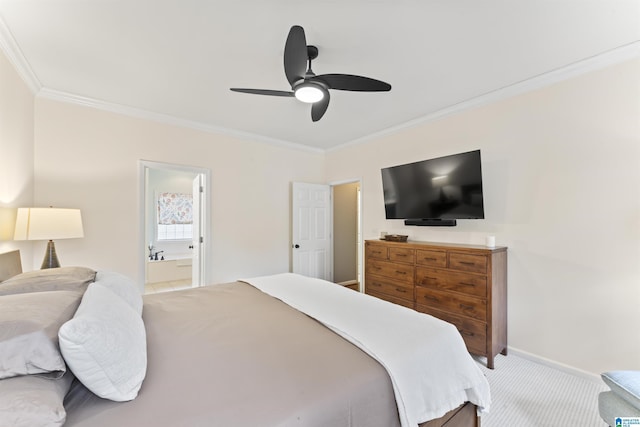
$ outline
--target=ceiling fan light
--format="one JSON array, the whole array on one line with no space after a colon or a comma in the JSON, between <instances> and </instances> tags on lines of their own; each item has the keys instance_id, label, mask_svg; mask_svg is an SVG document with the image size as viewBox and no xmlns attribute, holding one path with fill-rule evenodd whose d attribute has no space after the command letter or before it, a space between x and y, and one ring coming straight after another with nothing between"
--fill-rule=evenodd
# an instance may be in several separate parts
<instances>
[{"instance_id":1,"label":"ceiling fan light","mask_svg":"<svg viewBox=\"0 0 640 427\"><path fill-rule=\"evenodd\" d=\"M314 85L301 85L295 89L295 97L299 100L306 103L314 103L320 101L324 97L324 93L321 89Z\"/></svg>"}]
</instances>

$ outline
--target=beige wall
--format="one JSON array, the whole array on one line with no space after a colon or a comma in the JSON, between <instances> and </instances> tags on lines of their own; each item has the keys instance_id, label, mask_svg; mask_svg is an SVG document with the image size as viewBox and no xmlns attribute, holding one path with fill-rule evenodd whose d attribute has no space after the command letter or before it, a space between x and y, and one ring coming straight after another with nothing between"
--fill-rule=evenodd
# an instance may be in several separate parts
<instances>
[{"instance_id":1,"label":"beige wall","mask_svg":"<svg viewBox=\"0 0 640 427\"><path fill-rule=\"evenodd\" d=\"M410 239L483 244L485 235L496 235L498 244L509 246L509 344L514 348L593 373L614 369L640 369L640 334L637 315L640 302L640 78L640 61L636 60L594 72L542 89L425 124L365 143L328 152L326 164L328 182L362 176L363 237L376 238L380 231L410 235ZM408 227L398 220L385 220L380 168L475 149L482 149L486 220L460 220L454 228Z\"/></svg>"},{"instance_id":2,"label":"beige wall","mask_svg":"<svg viewBox=\"0 0 640 427\"><path fill-rule=\"evenodd\" d=\"M141 280L139 268L143 255L139 218L141 196L138 189L139 159L211 169L212 184L211 229L212 249L207 260L210 270L209 282L231 281L245 276L289 271L290 229L289 197L291 181L321 182L323 178L323 154L278 147L258 142L250 142L200 131L173 126L61 102L37 98L35 113L35 200L37 204L82 208L85 231L85 239L56 241L60 262L65 265L77 264L116 270Z\"/></svg>"},{"instance_id":3,"label":"beige wall","mask_svg":"<svg viewBox=\"0 0 640 427\"><path fill-rule=\"evenodd\" d=\"M20 248L23 261L23 268L30 268L32 255L32 245L28 242L16 242L12 241L17 208L31 205L33 201L34 181L33 150L33 138L34 96L2 52L0 50L0 253ZM44 255L44 249L40 256Z\"/></svg>"},{"instance_id":4,"label":"beige wall","mask_svg":"<svg viewBox=\"0 0 640 427\"><path fill-rule=\"evenodd\" d=\"M637 309L640 298L640 115L639 60L615 66L549 87L406 130L362 144L333 151L325 155L287 149L144 120L54 101L34 98L4 56L0 55L0 204L3 212L27 205L82 208L86 238L56 242L61 263L117 270L136 278L141 260L139 216L138 163L140 159L209 168L213 174L211 282L289 270L289 194L291 181L338 182L361 178L365 237L377 237L380 231L409 234L412 239L482 243L486 234L496 235L499 244L509 245L509 338L511 347L594 373L610 369L639 369L640 333L637 329ZM380 172L382 167L469 150L482 148L487 220L461 222L452 229L405 227L401 221L385 221ZM32 244L0 241L0 252L19 247L35 269L40 264L44 243Z\"/></svg>"}]
</instances>

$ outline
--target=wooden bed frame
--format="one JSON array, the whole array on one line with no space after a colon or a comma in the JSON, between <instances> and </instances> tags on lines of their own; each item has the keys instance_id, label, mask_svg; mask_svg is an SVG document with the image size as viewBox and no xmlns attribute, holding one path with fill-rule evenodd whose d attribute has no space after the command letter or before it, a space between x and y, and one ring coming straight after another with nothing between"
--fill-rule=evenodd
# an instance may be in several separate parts
<instances>
[{"instance_id":1,"label":"wooden bed frame","mask_svg":"<svg viewBox=\"0 0 640 427\"><path fill-rule=\"evenodd\" d=\"M480 427L480 418L477 414L477 407L471 403L468 402L449 412L440 418L428 421L419 425L419 427ZM15 250L7 253L0 254L0 282L9 278L22 272L22 268L20 254L19 250Z\"/></svg>"},{"instance_id":2,"label":"wooden bed frame","mask_svg":"<svg viewBox=\"0 0 640 427\"><path fill-rule=\"evenodd\" d=\"M480 418L477 414L477 407L471 403L468 402L449 412L442 417L420 424L419 427L480 427Z\"/></svg>"}]
</instances>

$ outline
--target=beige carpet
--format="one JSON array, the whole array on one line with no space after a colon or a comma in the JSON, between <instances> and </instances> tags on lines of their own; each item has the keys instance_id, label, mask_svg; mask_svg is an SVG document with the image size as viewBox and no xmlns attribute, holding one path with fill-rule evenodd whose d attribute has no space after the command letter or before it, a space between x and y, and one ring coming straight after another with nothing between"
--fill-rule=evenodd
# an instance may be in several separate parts
<instances>
[{"instance_id":1,"label":"beige carpet","mask_svg":"<svg viewBox=\"0 0 640 427\"><path fill-rule=\"evenodd\" d=\"M490 412L482 415L481 422L482 427L535 427L558 426L603 427L607 424L599 417L597 399L598 393L609 389L602 381L571 374L524 358L513 354L506 356L498 355L495 360L495 370L490 370L481 364L490 384L492 396L492 404Z\"/></svg>"}]
</instances>

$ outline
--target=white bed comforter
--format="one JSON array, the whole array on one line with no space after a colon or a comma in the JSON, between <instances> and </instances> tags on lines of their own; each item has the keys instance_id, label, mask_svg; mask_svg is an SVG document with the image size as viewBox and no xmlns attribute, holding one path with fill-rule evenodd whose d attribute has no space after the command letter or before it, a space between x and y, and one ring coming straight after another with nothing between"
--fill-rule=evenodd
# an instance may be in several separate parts
<instances>
[{"instance_id":1,"label":"white bed comforter","mask_svg":"<svg viewBox=\"0 0 640 427\"><path fill-rule=\"evenodd\" d=\"M490 404L489 385L482 372L468 353L462 338L455 326L433 317L363 294L352 291L323 280L311 278L291 273L286 273L242 280L317 320L373 357L388 371L393 385L402 427L416 426L420 423L439 417L467 401L474 403L483 411L487 411Z\"/></svg>"}]
</instances>

